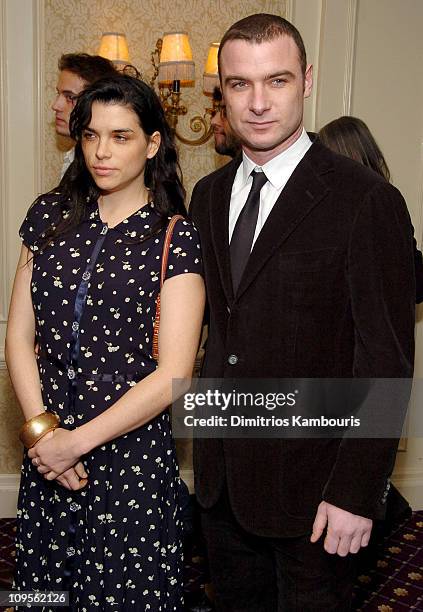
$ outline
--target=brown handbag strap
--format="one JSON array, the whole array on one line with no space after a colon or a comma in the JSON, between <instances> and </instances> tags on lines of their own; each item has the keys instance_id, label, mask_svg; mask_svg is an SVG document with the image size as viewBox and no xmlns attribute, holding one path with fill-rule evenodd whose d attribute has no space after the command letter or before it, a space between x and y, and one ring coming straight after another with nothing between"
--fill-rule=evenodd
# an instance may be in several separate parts
<instances>
[{"instance_id":1,"label":"brown handbag strap","mask_svg":"<svg viewBox=\"0 0 423 612\"><path fill-rule=\"evenodd\" d=\"M159 355L158 346L160 319L160 293L164 283L166 275L169 250L174 228L177 221L185 218L180 214L172 216L167 228L164 243L161 262L160 287L156 302L156 311L153 332L153 339L152 356L155 361L158 361Z\"/></svg>"}]
</instances>

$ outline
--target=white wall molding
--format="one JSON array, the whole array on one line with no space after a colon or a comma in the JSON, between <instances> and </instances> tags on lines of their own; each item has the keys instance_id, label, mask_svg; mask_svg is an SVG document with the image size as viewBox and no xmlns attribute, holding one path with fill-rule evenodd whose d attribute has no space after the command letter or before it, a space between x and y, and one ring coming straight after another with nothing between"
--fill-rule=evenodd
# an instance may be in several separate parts
<instances>
[{"instance_id":1,"label":"white wall molding","mask_svg":"<svg viewBox=\"0 0 423 612\"><path fill-rule=\"evenodd\" d=\"M348 0L346 32L346 45L345 66L343 95L343 115L351 115L353 81L355 57L356 51L357 27L357 22L358 0Z\"/></svg>"},{"instance_id":2,"label":"white wall molding","mask_svg":"<svg viewBox=\"0 0 423 612\"><path fill-rule=\"evenodd\" d=\"M291 22L294 23L295 19L295 0L286 0L285 19L286 19Z\"/></svg>"},{"instance_id":3,"label":"white wall molding","mask_svg":"<svg viewBox=\"0 0 423 612\"><path fill-rule=\"evenodd\" d=\"M45 17L44 0L34 0L34 27L33 50L34 78L34 141L40 154L34 156L34 192L37 194L43 192L44 178L44 155L42 154L44 138L43 136L46 129L44 115L45 89L45 34L44 25Z\"/></svg>"},{"instance_id":4,"label":"white wall molding","mask_svg":"<svg viewBox=\"0 0 423 612\"><path fill-rule=\"evenodd\" d=\"M1 92L0 115L0 242L0 347L3 347L9 298L20 248L18 230L28 208L35 196L41 189L43 157L41 153L41 134L43 127L41 108L43 101L42 62L43 46L43 0L1 0L0 5L0 82Z\"/></svg>"},{"instance_id":5,"label":"white wall molding","mask_svg":"<svg viewBox=\"0 0 423 612\"><path fill-rule=\"evenodd\" d=\"M16 512L20 478L20 474L0 474L0 518L13 518L16 516Z\"/></svg>"},{"instance_id":6,"label":"white wall molding","mask_svg":"<svg viewBox=\"0 0 423 612\"><path fill-rule=\"evenodd\" d=\"M324 24L326 9L326 0L322 0L320 3L320 9L318 13L318 19L316 25L318 35L317 33L315 44L313 64L313 85L315 90L312 96L311 103L311 111L309 117L309 129L313 131L317 130L318 93L319 74L320 62L320 56L323 43L324 31Z\"/></svg>"},{"instance_id":7,"label":"white wall molding","mask_svg":"<svg viewBox=\"0 0 423 612\"><path fill-rule=\"evenodd\" d=\"M307 130L312 131L316 131L316 121L318 109L319 92L321 55L323 40L326 9L326 0L314 0L312 3L308 0L296 0L292 2L291 10L292 12L292 21L299 31L304 41L307 54L307 62L313 65L313 89L310 97L307 99L304 110L304 124Z\"/></svg>"},{"instance_id":8,"label":"white wall molding","mask_svg":"<svg viewBox=\"0 0 423 612\"><path fill-rule=\"evenodd\" d=\"M7 170L8 150L7 128L8 96L6 70L7 48L6 5L3 1L0 5L0 90L2 93L0 101L0 202L0 273L1 277L0 284L0 322L4 323L6 320L8 290L7 281L8 276L7 271L7 229L8 225L7 214L8 174Z\"/></svg>"},{"instance_id":9,"label":"white wall molding","mask_svg":"<svg viewBox=\"0 0 423 612\"><path fill-rule=\"evenodd\" d=\"M404 496L410 504L413 510L423 510L423 469L420 467L403 467L395 470L392 476L392 481Z\"/></svg>"}]
</instances>

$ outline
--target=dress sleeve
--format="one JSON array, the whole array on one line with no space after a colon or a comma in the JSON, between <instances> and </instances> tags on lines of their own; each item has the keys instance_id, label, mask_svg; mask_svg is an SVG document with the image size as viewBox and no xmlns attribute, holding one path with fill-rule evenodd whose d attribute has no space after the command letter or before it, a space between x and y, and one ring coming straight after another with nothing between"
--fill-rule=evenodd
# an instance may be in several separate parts
<instances>
[{"instance_id":1,"label":"dress sleeve","mask_svg":"<svg viewBox=\"0 0 423 612\"><path fill-rule=\"evenodd\" d=\"M175 225L173 232L169 250L167 271L166 274L166 279L185 273L194 273L202 275L202 262L198 231L194 226L191 221L185 220L178 220Z\"/></svg>"},{"instance_id":2,"label":"dress sleeve","mask_svg":"<svg viewBox=\"0 0 423 612\"><path fill-rule=\"evenodd\" d=\"M24 245L30 249L34 253L38 251L40 246L47 231L57 220L60 213L57 201L53 201L41 195L30 207L24 220L19 230L19 235Z\"/></svg>"}]
</instances>

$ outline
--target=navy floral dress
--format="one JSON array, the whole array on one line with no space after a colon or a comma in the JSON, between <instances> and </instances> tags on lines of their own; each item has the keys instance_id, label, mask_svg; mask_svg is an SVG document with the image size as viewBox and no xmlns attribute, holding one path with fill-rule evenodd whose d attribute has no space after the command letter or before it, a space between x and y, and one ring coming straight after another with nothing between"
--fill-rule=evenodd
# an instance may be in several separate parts
<instances>
[{"instance_id":1,"label":"navy floral dress","mask_svg":"<svg viewBox=\"0 0 423 612\"><path fill-rule=\"evenodd\" d=\"M68 491L56 482L45 481L24 454L18 510L16 589L24 590L70 590L71 611L101 610L120 611L182 611L182 530L178 500L180 482L168 410L147 424L92 451L83 459L89 478L88 485L79 492ZM61 426L71 429L90 420L109 407L130 388L157 368L152 356L152 338L156 299L159 291L161 258L165 232L137 243L159 220L153 204L148 204L113 228L101 222L97 202L88 202L84 219L77 228L57 239L42 252L40 235L64 216L57 196L49 194L38 199L30 209L20 229L21 238L34 254L31 290L36 323L36 341L39 347L38 363L45 409L59 413ZM201 273L201 259L197 231L188 221L179 220L175 227L169 253L167 278L184 273Z\"/></svg>"}]
</instances>

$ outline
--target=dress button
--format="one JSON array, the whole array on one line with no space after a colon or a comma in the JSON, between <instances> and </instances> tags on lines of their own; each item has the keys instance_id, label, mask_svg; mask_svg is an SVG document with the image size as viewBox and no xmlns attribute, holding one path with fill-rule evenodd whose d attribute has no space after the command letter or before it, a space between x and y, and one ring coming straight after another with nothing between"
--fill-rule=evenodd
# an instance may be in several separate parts
<instances>
[{"instance_id":1,"label":"dress button","mask_svg":"<svg viewBox=\"0 0 423 612\"><path fill-rule=\"evenodd\" d=\"M88 281L90 279L91 273L87 271L85 271L82 276L82 278L84 281Z\"/></svg>"},{"instance_id":2,"label":"dress button","mask_svg":"<svg viewBox=\"0 0 423 612\"><path fill-rule=\"evenodd\" d=\"M238 360L238 357L236 355L232 354L228 357L228 362L230 365L234 365L237 364Z\"/></svg>"},{"instance_id":3,"label":"dress button","mask_svg":"<svg viewBox=\"0 0 423 612\"><path fill-rule=\"evenodd\" d=\"M66 551L67 557L71 557L75 555L75 551L76 552L74 547L67 547Z\"/></svg>"},{"instance_id":4,"label":"dress button","mask_svg":"<svg viewBox=\"0 0 423 612\"><path fill-rule=\"evenodd\" d=\"M75 502L72 502L70 505L70 510L73 512L78 512L76 511L80 510L81 506Z\"/></svg>"},{"instance_id":5,"label":"dress button","mask_svg":"<svg viewBox=\"0 0 423 612\"><path fill-rule=\"evenodd\" d=\"M73 380L74 379L76 374L74 369L71 367L70 367L67 372L67 377L68 375L69 380Z\"/></svg>"},{"instance_id":6,"label":"dress button","mask_svg":"<svg viewBox=\"0 0 423 612\"><path fill-rule=\"evenodd\" d=\"M77 331L79 330L79 323L76 321L75 320L72 324L72 330L76 332Z\"/></svg>"}]
</instances>

